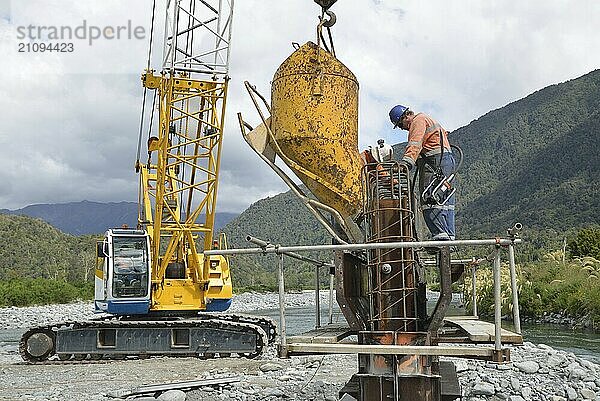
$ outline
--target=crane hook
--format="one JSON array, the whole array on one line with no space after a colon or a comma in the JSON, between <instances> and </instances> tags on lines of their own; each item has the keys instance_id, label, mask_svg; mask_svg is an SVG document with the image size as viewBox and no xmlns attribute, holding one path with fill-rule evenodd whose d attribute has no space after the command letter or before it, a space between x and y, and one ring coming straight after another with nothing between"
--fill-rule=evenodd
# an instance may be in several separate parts
<instances>
[{"instance_id":1,"label":"crane hook","mask_svg":"<svg viewBox=\"0 0 600 401\"><path fill-rule=\"evenodd\" d=\"M325 14L330 18L328 19L324 19L324 17L321 17L321 25L327 28L331 27L336 23L337 19L336 15L332 12L324 9L324 14Z\"/></svg>"}]
</instances>

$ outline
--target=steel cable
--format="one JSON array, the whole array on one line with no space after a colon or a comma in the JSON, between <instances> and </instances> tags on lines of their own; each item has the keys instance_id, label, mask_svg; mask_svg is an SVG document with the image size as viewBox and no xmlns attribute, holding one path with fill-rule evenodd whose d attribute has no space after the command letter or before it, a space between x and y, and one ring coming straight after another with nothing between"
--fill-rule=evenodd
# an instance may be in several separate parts
<instances>
[{"instance_id":1,"label":"steel cable","mask_svg":"<svg viewBox=\"0 0 600 401\"><path fill-rule=\"evenodd\" d=\"M140 158L142 136L144 123L145 108L147 93L147 88L144 84L143 98L141 110L140 123L137 148L136 161L136 170L138 169ZM151 21L151 29L150 33L148 54L146 70L148 72L150 69L152 52L153 38L155 20L155 16L156 0L153 0L152 14ZM153 105L152 114L154 109L154 101Z\"/></svg>"}]
</instances>

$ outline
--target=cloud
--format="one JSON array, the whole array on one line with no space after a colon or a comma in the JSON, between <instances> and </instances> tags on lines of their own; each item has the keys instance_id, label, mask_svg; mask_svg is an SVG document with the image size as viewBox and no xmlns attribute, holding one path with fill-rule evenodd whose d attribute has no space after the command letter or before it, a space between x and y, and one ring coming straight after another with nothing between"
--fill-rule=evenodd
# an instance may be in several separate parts
<instances>
[{"instance_id":1,"label":"cloud","mask_svg":"<svg viewBox=\"0 0 600 401\"><path fill-rule=\"evenodd\" d=\"M383 137L391 144L405 140L406 134L391 129L387 115L390 106L400 103L431 114L449 129L455 129L486 113L543 87L580 76L600 66L600 42L596 27L600 14L600 3L594 0L579 0L576 7L565 0L535 0L507 5L505 1L441 0L424 2L358 0L335 3L332 9L339 19L333 30L337 57L354 72L360 83L360 145L361 149ZM85 199L103 201L137 200L137 180L134 170L142 93L139 77L146 65L148 40L98 40L92 45L76 42L76 51L70 54L17 53L17 27L24 24L77 26L83 19L98 26L117 25L130 21L149 30L151 7L147 0L69 1L20 0L11 2L9 19L5 7L0 10L0 44L2 73L0 84L0 208L19 208L31 203L75 201ZM307 0L268 1L245 0L236 2L231 53L230 84L219 188L218 211L241 211L260 198L285 190L285 186L241 139L236 114L239 110L252 125L260 121L242 84L247 79L266 95L270 95L270 81L279 64L293 51L291 44L315 40L318 6ZM158 0L152 65L158 69L163 40L164 0Z\"/></svg>"}]
</instances>

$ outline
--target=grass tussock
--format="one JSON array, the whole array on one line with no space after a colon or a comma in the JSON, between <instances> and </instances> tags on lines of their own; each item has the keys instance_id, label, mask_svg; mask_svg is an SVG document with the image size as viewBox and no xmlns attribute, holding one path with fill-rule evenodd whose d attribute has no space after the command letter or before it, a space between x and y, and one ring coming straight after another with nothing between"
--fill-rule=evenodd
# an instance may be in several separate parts
<instances>
[{"instance_id":1,"label":"grass tussock","mask_svg":"<svg viewBox=\"0 0 600 401\"><path fill-rule=\"evenodd\" d=\"M600 327L600 261L590 256L578 257L563 261L561 250L545 255L542 261L517 266L517 284L521 316L539 317L546 313L557 313L577 318L588 318L596 327ZM476 274L478 311L479 315L486 317L492 317L494 312L494 292L492 274L492 268L480 268ZM507 264L501 267L501 286L502 314L512 314L512 295L510 281L509 268ZM465 296L468 308L472 310L471 299L471 282L470 277L465 277Z\"/></svg>"}]
</instances>

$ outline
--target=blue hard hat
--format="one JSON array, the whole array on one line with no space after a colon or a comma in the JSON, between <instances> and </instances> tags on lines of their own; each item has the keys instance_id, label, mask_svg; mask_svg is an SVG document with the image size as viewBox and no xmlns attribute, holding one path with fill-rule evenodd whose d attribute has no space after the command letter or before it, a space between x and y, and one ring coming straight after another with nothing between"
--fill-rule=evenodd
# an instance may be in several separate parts
<instances>
[{"instance_id":1,"label":"blue hard hat","mask_svg":"<svg viewBox=\"0 0 600 401\"><path fill-rule=\"evenodd\" d=\"M390 110L389 115L391 121L394 126L394 128L398 127L400 124L401 119L405 112L409 110L408 107L407 107L400 105L396 105Z\"/></svg>"}]
</instances>

